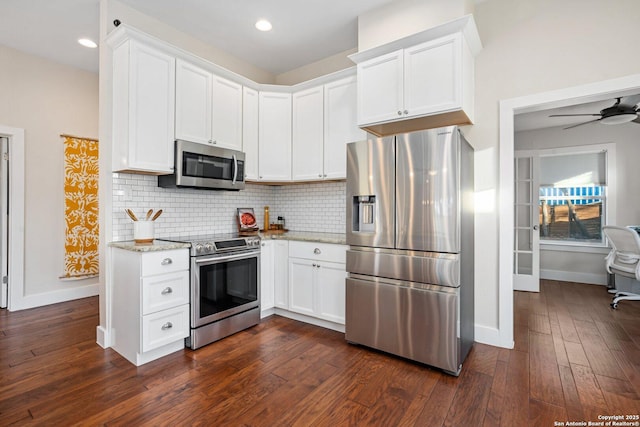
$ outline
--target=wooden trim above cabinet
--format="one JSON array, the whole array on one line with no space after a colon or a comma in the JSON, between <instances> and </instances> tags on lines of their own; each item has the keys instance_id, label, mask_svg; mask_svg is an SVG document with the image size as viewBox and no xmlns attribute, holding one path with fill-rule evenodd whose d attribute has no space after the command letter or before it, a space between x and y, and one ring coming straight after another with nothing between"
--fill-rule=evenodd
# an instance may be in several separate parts
<instances>
[{"instance_id":1,"label":"wooden trim above cabinet","mask_svg":"<svg viewBox=\"0 0 640 427\"><path fill-rule=\"evenodd\" d=\"M392 122L371 125L361 128L379 137L403 133L449 126L454 125L473 125L472 121L464 111L458 110L459 111L445 112L438 114Z\"/></svg>"}]
</instances>

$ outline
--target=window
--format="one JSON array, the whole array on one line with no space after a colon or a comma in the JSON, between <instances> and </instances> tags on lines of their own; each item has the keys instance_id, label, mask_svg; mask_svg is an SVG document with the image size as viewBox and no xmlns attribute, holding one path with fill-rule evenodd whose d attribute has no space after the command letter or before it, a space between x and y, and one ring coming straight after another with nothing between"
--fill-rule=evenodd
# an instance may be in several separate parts
<instances>
[{"instance_id":1,"label":"window","mask_svg":"<svg viewBox=\"0 0 640 427\"><path fill-rule=\"evenodd\" d=\"M603 240L601 228L604 224L606 186L597 186L563 187L540 187L539 193L540 231L540 240L545 241L561 241L586 242L600 244Z\"/></svg>"},{"instance_id":2,"label":"window","mask_svg":"<svg viewBox=\"0 0 640 427\"><path fill-rule=\"evenodd\" d=\"M603 149L596 152L585 152L576 147L573 153L540 155L539 208L540 243L586 245L601 246L605 244L601 227L607 223L608 182L607 177L607 151ZM582 150L589 148L584 146Z\"/></svg>"}]
</instances>

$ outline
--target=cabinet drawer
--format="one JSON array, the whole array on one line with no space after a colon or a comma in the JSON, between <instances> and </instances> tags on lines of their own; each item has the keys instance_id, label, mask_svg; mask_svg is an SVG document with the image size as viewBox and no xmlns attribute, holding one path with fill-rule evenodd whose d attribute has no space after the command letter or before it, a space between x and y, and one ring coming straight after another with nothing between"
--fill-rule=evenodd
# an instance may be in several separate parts
<instances>
[{"instance_id":1,"label":"cabinet drawer","mask_svg":"<svg viewBox=\"0 0 640 427\"><path fill-rule=\"evenodd\" d=\"M346 251L347 247L343 245L310 242L290 241L289 244L289 257L304 258L319 261L326 261L342 263L346 263Z\"/></svg>"},{"instance_id":2,"label":"cabinet drawer","mask_svg":"<svg viewBox=\"0 0 640 427\"><path fill-rule=\"evenodd\" d=\"M142 314L144 315L185 304L189 303L189 270L178 271L178 272L152 276L142 278Z\"/></svg>"},{"instance_id":3,"label":"cabinet drawer","mask_svg":"<svg viewBox=\"0 0 640 427\"><path fill-rule=\"evenodd\" d=\"M142 317L142 352L146 352L182 339L188 336L189 332L189 305L186 304L181 306L147 315Z\"/></svg>"},{"instance_id":4,"label":"cabinet drawer","mask_svg":"<svg viewBox=\"0 0 640 427\"><path fill-rule=\"evenodd\" d=\"M142 254L142 260L141 275L144 276L167 273L189 269L189 260L188 249L179 249L175 250L150 252Z\"/></svg>"}]
</instances>

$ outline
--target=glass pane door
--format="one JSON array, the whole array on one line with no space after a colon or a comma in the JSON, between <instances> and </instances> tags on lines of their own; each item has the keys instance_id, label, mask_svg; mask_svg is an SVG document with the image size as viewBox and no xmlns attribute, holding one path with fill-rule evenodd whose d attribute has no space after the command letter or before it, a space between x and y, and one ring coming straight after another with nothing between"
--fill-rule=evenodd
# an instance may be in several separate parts
<instances>
[{"instance_id":1,"label":"glass pane door","mask_svg":"<svg viewBox=\"0 0 640 427\"><path fill-rule=\"evenodd\" d=\"M515 177L514 196L515 203L514 208L514 290L539 292L539 239L538 190L537 177L539 165L539 158L526 152L515 152L515 158L514 173Z\"/></svg>"}]
</instances>

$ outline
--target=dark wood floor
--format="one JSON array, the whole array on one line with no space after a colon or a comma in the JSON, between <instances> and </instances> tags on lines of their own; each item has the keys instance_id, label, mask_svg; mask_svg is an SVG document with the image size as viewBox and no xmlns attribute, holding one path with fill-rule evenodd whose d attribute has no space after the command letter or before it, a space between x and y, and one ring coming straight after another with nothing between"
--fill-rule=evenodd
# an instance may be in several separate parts
<instances>
[{"instance_id":1,"label":"dark wood floor","mask_svg":"<svg viewBox=\"0 0 640 427\"><path fill-rule=\"evenodd\" d=\"M345 343L342 334L276 316L265 319L260 325L195 351L186 350L137 368L109 349L105 350L94 344L99 311L97 297L14 313L0 311L0 425L76 425L335 426L375 425L380 426L553 426L555 421L598 421L598 415L640 415L640 302L622 302L616 312L609 308L610 298L603 287L545 281L539 294L515 293L515 347L512 351L475 343L458 379L436 370Z\"/></svg>"}]
</instances>

